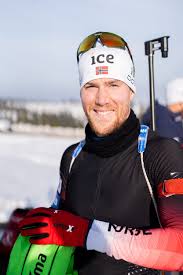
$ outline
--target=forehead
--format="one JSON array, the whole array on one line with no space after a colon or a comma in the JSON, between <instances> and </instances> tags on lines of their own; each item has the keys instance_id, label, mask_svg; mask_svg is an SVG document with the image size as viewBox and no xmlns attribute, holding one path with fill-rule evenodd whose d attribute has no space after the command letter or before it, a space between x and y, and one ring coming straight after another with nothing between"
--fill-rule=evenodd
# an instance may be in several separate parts
<instances>
[{"instance_id":1,"label":"forehead","mask_svg":"<svg viewBox=\"0 0 183 275\"><path fill-rule=\"evenodd\" d=\"M120 80L115 79L111 78L102 78L98 79L95 79L90 81L85 84L85 85L89 84L87 85L92 84L106 84L115 83L113 82L118 83L122 83L120 84L124 83Z\"/></svg>"}]
</instances>

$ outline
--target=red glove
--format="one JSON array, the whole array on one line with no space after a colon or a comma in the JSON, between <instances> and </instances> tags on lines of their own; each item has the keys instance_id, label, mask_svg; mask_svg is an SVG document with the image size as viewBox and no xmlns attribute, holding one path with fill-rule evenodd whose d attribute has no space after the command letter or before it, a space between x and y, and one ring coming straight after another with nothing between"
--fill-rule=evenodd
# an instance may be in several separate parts
<instances>
[{"instance_id":1,"label":"red glove","mask_svg":"<svg viewBox=\"0 0 183 275\"><path fill-rule=\"evenodd\" d=\"M55 244L65 246L84 246L87 235L89 228L89 222L88 220L72 214L68 212L61 210L57 210L49 208L45 208L41 207L42 208L37 208L30 211L25 218L21 221L19 225L22 236L27 236L31 237L29 241L33 244Z\"/></svg>"}]
</instances>

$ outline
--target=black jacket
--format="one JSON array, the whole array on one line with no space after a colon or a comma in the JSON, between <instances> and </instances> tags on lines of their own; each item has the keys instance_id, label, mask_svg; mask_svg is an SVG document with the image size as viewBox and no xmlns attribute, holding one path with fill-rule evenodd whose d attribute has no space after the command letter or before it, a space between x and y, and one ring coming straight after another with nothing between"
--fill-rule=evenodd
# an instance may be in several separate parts
<instances>
[{"instance_id":1,"label":"black jacket","mask_svg":"<svg viewBox=\"0 0 183 275\"><path fill-rule=\"evenodd\" d=\"M137 150L137 135L135 134L130 143L117 151L115 144L108 143L98 152L94 150L95 146L86 145L74 162L70 174L68 171L71 160L72 153L76 145L73 145L66 150L61 160L60 173L62 181L62 208L82 217L93 220L95 219L123 226L137 228L150 228L159 227L159 225L146 182L142 170L140 160L140 156ZM117 260L104 254L93 251L89 251L77 247L76 252L75 263L80 275L106 275L131 274L135 269L137 274L160 274L155 271L148 270L126 262L122 260ZM165 179L170 178L170 171L175 171L178 167L169 167L169 161L166 157L166 152L174 150L180 145L175 141L157 137L154 133L150 131L146 150L144 154L144 159L145 167L155 194L157 185ZM109 146L114 146L114 155L102 156L102 152L108 151ZM124 135L131 139L131 132ZM139 124L135 126L139 131ZM94 139L94 143L99 141ZM123 128L119 131L124 132Z\"/></svg>"}]
</instances>

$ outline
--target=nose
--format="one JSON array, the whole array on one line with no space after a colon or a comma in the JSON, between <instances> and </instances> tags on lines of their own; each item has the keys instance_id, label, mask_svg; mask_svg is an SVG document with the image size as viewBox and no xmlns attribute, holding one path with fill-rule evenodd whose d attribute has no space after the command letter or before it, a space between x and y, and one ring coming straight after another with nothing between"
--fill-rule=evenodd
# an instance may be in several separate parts
<instances>
[{"instance_id":1,"label":"nose","mask_svg":"<svg viewBox=\"0 0 183 275\"><path fill-rule=\"evenodd\" d=\"M106 87L102 86L98 87L98 90L96 96L96 104L100 106L103 106L109 103L109 97L108 92Z\"/></svg>"}]
</instances>

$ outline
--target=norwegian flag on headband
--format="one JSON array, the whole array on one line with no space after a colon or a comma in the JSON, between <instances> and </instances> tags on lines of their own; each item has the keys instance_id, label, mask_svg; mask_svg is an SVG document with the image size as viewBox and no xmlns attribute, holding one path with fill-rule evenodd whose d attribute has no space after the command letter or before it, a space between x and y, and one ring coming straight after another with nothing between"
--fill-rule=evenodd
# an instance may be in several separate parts
<instances>
[{"instance_id":1,"label":"norwegian flag on headband","mask_svg":"<svg viewBox=\"0 0 183 275\"><path fill-rule=\"evenodd\" d=\"M108 74L108 66L98 66L100 67L96 67L96 75L104 74Z\"/></svg>"}]
</instances>

